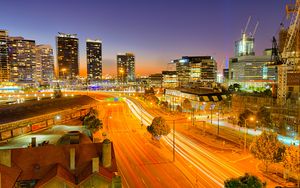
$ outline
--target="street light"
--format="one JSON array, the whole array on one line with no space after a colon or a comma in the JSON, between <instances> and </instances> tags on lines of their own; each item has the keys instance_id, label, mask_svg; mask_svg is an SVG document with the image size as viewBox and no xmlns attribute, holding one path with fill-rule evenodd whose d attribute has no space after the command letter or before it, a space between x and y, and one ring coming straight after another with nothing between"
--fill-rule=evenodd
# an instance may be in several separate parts
<instances>
[{"instance_id":1,"label":"street light","mask_svg":"<svg viewBox=\"0 0 300 188\"><path fill-rule=\"evenodd\" d=\"M217 134L219 137L219 122L220 110L223 108L219 107L218 110L218 114L217 112L218 116L218 129Z\"/></svg>"},{"instance_id":2,"label":"street light","mask_svg":"<svg viewBox=\"0 0 300 188\"><path fill-rule=\"evenodd\" d=\"M175 121L177 121L185 119L186 118L182 118L180 119L166 120L167 121L172 121L173 123L173 162L175 162L175 154L176 150L175 152L176 147L175 140Z\"/></svg>"},{"instance_id":3,"label":"street light","mask_svg":"<svg viewBox=\"0 0 300 188\"><path fill-rule=\"evenodd\" d=\"M142 112L143 114L142 109L142 105L140 103L140 109L141 123L141 128L143 125L143 115Z\"/></svg>"},{"instance_id":4,"label":"street light","mask_svg":"<svg viewBox=\"0 0 300 188\"><path fill-rule=\"evenodd\" d=\"M247 139L246 138L248 129L247 128L247 120L254 121L255 118L254 117L250 117L250 118L245 120L245 124L244 137L244 152L246 152L246 141Z\"/></svg>"}]
</instances>

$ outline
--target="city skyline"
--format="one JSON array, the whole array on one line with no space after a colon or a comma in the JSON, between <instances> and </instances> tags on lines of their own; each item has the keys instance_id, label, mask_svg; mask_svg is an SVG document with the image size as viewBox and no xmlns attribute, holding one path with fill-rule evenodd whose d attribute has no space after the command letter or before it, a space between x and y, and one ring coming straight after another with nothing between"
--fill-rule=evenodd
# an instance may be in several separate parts
<instances>
[{"instance_id":1,"label":"city skyline","mask_svg":"<svg viewBox=\"0 0 300 188\"><path fill-rule=\"evenodd\" d=\"M86 75L85 40L89 38L97 38L103 41L103 74L116 74L116 54L121 52L128 51L136 54L136 74L150 74L166 69L167 65L172 59L190 55L212 55L219 64L234 55L234 41L238 40L249 16L253 16L253 22L249 26L248 32L252 30L257 20L261 23L256 34L255 51L259 54L265 48L271 48L271 37L276 34L281 20L284 16L284 2L268 1L244 2L232 1L232 3L211 1L194 2L190 0L190 3L174 1L171 3L155 1L152 3L132 1L135 6L131 6L129 2L120 2L114 3L89 1L89 3L75 2L71 4L66 2L40 2L36 1L22 2L12 2L6 1L2 2L3 7L13 6L17 14L9 16L8 9L0 13L1 28L9 31L10 36L22 36L28 39L36 40L37 44L50 44L55 50L55 37L57 32L74 33L78 34L79 42L81 75ZM182 12L182 14L175 13Z\"/></svg>"}]
</instances>

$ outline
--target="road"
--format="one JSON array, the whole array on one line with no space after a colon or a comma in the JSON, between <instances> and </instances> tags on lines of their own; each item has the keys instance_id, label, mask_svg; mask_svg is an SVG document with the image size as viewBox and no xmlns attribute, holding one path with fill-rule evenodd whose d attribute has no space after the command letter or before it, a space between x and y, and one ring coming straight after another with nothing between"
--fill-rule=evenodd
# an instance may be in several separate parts
<instances>
[{"instance_id":1,"label":"road","mask_svg":"<svg viewBox=\"0 0 300 188\"><path fill-rule=\"evenodd\" d=\"M223 187L223 182L227 179L233 177L241 176L244 173L234 167L229 163L222 158L218 157L212 152L208 150L204 147L195 142L189 138L175 131L176 143L176 158L182 166L187 166L189 167L188 171L195 172L196 176L190 179L194 182L194 186L205 187ZM138 118L142 120L144 124L150 124L153 118L153 116L134 100L126 100L133 114L135 114ZM173 140L172 133L162 139L171 149L173 147L172 138ZM197 179L194 181L192 179Z\"/></svg>"},{"instance_id":2,"label":"road","mask_svg":"<svg viewBox=\"0 0 300 188\"><path fill-rule=\"evenodd\" d=\"M168 146L152 140L148 133L146 131L145 127L141 127L140 121L137 120L130 112L126 104L121 102L115 102L105 108L106 112L104 116L104 124L108 130L108 136L113 142L119 170L123 180L123 186L126 187L194 187L186 176L190 174L189 172L184 172L176 165L172 161L172 152Z\"/></svg>"},{"instance_id":3,"label":"road","mask_svg":"<svg viewBox=\"0 0 300 188\"><path fill-rule=\"evenodd\" d=\"M223 158L219 157L213 152L195 142L191 139L180 133L175 131L176 141L176 158L175 163L172 159L173 139L172 131L167 137L162 137L160 141L153 140L151 136L146 129L146 125L149 125L153 118L152 114L144 109L140 105L133 102L105 102L102 98L99 116L103 120L104 126L104 130L108 133L107 137L113 141L114 149L119 171L122 178L122 183L124 187L181 187L223 187L224 180L242 175L242 171L233 166ZM17 137L25 141L16 140L16 142L25 144L30 142L31 136ZM49 137L46 139L54 141L60 137L57 135L51 135L49 131ZM143 121L143 126L140 125Z\"/></svg>"}]
</instances>

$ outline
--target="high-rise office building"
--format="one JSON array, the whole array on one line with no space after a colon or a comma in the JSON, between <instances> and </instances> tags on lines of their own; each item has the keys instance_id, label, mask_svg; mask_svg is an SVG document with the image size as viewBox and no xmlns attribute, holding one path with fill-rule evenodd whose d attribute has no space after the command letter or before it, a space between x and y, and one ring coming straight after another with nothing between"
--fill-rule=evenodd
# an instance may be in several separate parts
<instances>
[{"instance_id":1,"label":"high-rise office building","mask_svg":"<svg viewBox=\"0 0 300 188\"><path fill-rule=\"evenodd\" d=\"M35 80L36 66L36 60L35 41L33 40L27 40L22 37L8 37L8 48L10 72L10 80L16 82L32 82Z\"/></svg>"},{"instance_id":2,"label":"high-rise office building","mask_svg":"<svg viewBox=\"0 0 300 188\"><path fill-rule=\"evenodd\" d=\"M90 82L94 82L101 81L102 79L102 42L99 40L92 40L88 39L86 42L87 63L87 77Z\"/></svg>"},{"instance_id":3,"label":"high-rise office building","mask_svg":"<svg viewBox=\"0 0 300 188\"><path fill-rule=\"evenodd\" d=\"M178 78L178 82L179 86L183 86L188 84L189 82L193 82L206 81L211 82L216 81L217 73L217 65L215 60L210 56L184 56L180 59L178 59L173 61L176 65L176 69Z\"/></svg>"},{"instance_id":4,"label":"high-rise office building","mask_svg":"<svg viewBox=\"0 0 300 188\"><path fill-rule=\"evenodd\" d=\"M8 56L8 46L7 42L8 38L8 32L5 30L0 30L0 82L8 81L9 79L9 73Z\"/></svg>"},{"instance_id":5,"label":"high-rise office building","mask_svg":"<svg viewBox=\"0 0 300 188\"><path fill-rule=\"evenodd\" d=\"M76 34L71 34L59 33L57 37L56 38L57 52L57 56L58 72L59 78L66 79L72 79L76 78L79 74L78 51L78 39Z\"/></svg>"},{"instance_id":6,"label":"high-rise office building","mask_svg":"<svg viewBox=\"0 0 300 188\"><path fill-rule=\"evenodd\" d=\"M130 53L126 53L124 54L118 54L117 57L117 79L119 83L124 83L131 82L135 81L135 58L134 54Z\"/></svg>"},{"instance_id":7,"label":"high-rise office building","mask_svg":"<svg viewBox=\"0 0 300 188\"><path fill-rule=\"evenodd\" d=\"M244 56L248 56L255 55L254 48L254 37L246 34L247 33L242 33L241 39L235 42L235 57Z\"/></svg>"},{"instance_id":8,"label":"high-rise office building","mask_svg":"<svg viewBox=\"0 0 300 188\"><path fill-rule=\"evenodd\" d=\"M37 45L36 48L36 80L49 83L50 82L54 79L54 63L53 50L51 46L49 45Z\"/></svg>"}]
</instances>

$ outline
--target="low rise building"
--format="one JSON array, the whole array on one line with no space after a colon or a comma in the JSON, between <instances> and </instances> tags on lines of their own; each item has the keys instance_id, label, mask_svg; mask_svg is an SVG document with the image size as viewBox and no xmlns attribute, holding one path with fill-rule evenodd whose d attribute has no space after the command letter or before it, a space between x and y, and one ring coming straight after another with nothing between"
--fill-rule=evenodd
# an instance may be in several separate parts
<instances>
[{"instance_id":1,"label":"low rise building","mask_svg":"<svg viewBox=\"0 0 300 188\"><path fill-rule=\"evenodd\" d=\"M149 75L150 86L153 87L158 87L158 88L162 87L162 83L163 75L160 73L155 73L157 74L153 74Z\"/></svg>"},{"instance_id":2,"label":"low rise building","mask_svg":"<svg viewBox=\"0 0 300 188\"><path fill-rule=\"evenodd\" d=\"M176 68L178 80L179 87L187 85L190 82L206 81L211 82L215 82L217 77L217 66L216 62L213 58L212 56L184 56L180 59L175 60L172 62L176 64Z\"/></svg>"},{"instance_id":3,"label":"low rise building","mask_svg":"<svg viewBox=\"0 0 300 188\"><path fill-rule=\"evenodd\" d=\"M178 87L178 79L177 72L175 71L162 71L162 87L165 88L174 88Z\"/></svg>"},{"instance_id":4,"label":"low rise building","mask_svg":"<svg viewBox=\"0 0 300 188\"><path fill-rule=\"evenodd\" d=\"M188 88L170 89L166 89L165 92L165 99L170 105L171 109L176 110L177 105L178 106L182 106L184 100L187 99L191 102L192 107L196 112L202 110L206 109L205 108L210 106L210 103L216 103L223 100L227 98L227 96L219 91L215 89L207 87L202 87L200 88Z\"/></svg>"},{"instance_id":5,"label":"low rise building","mask_svg":"<svg viewBox=\"0 0 300 188\"><path fill-rule=\"evenodd\" d=\"M120 177L117 173L118 171L112 142L107 139L100 143L95 143L69 144L57 146L55 145L49 145L37 147L6 150L0 150L0 163L1 187L35 187L48 188L52 187L61 188L66 187L70 188L101 187L122 187ZM76 135L74 136L70 140L76 140Z\"/></svg>"}]
</instances>

